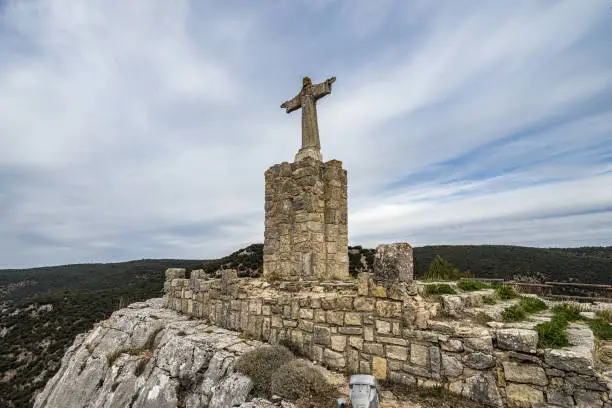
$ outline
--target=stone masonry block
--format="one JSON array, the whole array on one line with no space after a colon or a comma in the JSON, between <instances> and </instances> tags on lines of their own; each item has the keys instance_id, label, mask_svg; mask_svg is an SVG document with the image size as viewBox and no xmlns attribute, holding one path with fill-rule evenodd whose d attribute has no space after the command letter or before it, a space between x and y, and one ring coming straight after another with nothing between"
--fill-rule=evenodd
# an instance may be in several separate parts
<instances>
[{"instance_id":1,"label":"stone masonry block","mask_svg":"<svg viewBox=\"0 0 612 408\"><path fill-rule=\"evenodd\" d=\"M392 301L378 300L376 303L376 312L379 317L392 318L400 318L402 315L402 304L399 302Z\"/></svg>"},{"instance_id":2,"label":"stone masonry block","mask_svg":"<svg viewBox=\"0 0 612 408\"><path fill-rule=\"evenodd\" d=\"M425 346L413 343L412 342L410 352L410 359L411 363L421 366L427 366L428 364L429 349Z\"/></svg>"},{"instance_id":3,"label":"stone masonry block","mask_svg":"<svg viewBox=\"0 0 612 408\"><path fill-rule=\"evenodd\" d=\"M326 313L326 319L327 323L333 324L339 326L343 326L344 324L344 312L338 311L334 311L328 310Z\"/></svg>"},{"instance_id":4,"label":"stone masonry block","mask_svg":"<svg viewBox=\"0 0 612 408\"><path fill-rule=\"evenodd\" d=\"M412 247L407 243L393 243L395 244L382 245L378 246L376 250L373 267L374 271L374 279L378 281L399 282L411 282L414 276L413 265L413 254Z\"/></svg>"},{"instance_id":5,"label":"stone masonry block","mask_svg":"<svg viewBox=\"0 0 612 408\"><path fill-rule=\"evenodd\" d=\"M357 312L346 312L345 315L345 324L347 325L351 325L360 326L362 323L361 314Z\"/></svg>"},{"instance_id":6,"label":"stone masonry block","mask_svg":"<svg viewBox=\"0 0 612 408\"><path fill-rule=\"evenodd\" d=\"M171 281L174 279L184 279L185 277L186 270L183 268L168 268L165 272L165 278L167 281Z\"/></svg>"},{"instance_id":7,"label":"stone masonry block","mask_svg":"<svg viewBox=\"0 0 612 408\"><path fill-rule=\"evenodd\" d=\"M374 356L372 360L372 374L379 380L387 380L387 361L385 358Z\"/></svg>"}]
</instances>

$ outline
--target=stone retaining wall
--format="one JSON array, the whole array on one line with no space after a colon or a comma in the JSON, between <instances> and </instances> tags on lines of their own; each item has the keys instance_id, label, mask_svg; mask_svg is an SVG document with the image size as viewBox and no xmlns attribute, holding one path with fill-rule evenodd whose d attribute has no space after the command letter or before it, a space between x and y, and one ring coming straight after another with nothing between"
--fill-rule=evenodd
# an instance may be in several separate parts
<instances>
[{"instance_id":1,"label":"stone retaining wall","mask_svg":"<svg viewBox=\"0 0 612 408\"><path fill-rule=\"evenodd\" d=\"M286 343L302 354L330 368L349 373L373 374L380 380L426 387L443 386L453 392L490 406L531 407L532 403L545 402L567 406L611 408L609 380L594 369L593 353L595 343L591 332L577 327L570 328L570 334L576 346L559 350L537 350L538 336L536 331L512 328L495 329L461 321L441 318L441 306L436 302L429 302L418 294L417 283L376 283L370 274L361 274L356 281L322 283L317 281L269 282L246 278L238 279L235 271L223 271L222 279L204 280L200 271L193 271L188 280L183 269L169 269L166 274L164 303L166 307L205 319L216 326L244 332L254 338L273 343Z\"/></svg>"}]
</instances>

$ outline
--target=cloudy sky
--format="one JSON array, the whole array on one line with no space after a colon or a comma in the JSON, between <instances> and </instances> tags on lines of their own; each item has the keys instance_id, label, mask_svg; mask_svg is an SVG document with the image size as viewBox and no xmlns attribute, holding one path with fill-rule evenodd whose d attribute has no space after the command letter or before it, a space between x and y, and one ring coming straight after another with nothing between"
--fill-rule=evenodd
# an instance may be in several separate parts
<instances>
[{"instance_id":1,"label":"cloudy sky","mask_svg":"<svg viewBox=\"0 0 612 408\"><path fill-rule=\"evenodd\" d=\"M218 1L154 0L24 1L0 0L0 268L147 258L214 258L255 242L263 242L264 171L275 162L292 161L300 142L300 112L287 115L278 105L298 92L303 74L318 82L335 74L333 93L318 103L323 159L340 159L349 173L349 242L371 247L384 242L407 241L416 246L431 244L511 244L533 246L612 245L612 10L607 0L443 1L371 0Z\"/></svg>"}]
</instances>

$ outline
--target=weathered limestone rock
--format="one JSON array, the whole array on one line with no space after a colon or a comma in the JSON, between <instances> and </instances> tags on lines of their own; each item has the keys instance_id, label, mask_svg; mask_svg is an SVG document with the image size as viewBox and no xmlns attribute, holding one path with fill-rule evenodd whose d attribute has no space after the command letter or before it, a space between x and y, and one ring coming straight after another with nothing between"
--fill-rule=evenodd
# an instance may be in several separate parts
<instances>
[{"instance_id":1,"label":"weathered limestone rock","mask_svg":"<svg viewBox=\"0 0 612 408\"><path fill-rule=\"evenodd\" d=\"M258 346L259 342L241 340L238 333L207 325L162 307L162 299L152 299L146 302L132 304L127 308L116 311L108 320L102 322L87 334L79 335L64 357L59 371L50 379L41 393L37 396L33 407L40 408L70 407L115 408L130 406L137 408L159 408L174 407L183 403L185 407L207 406L216 408L237 405L245 401L252 384L246 377L233 373L233 363L238 349L243 352ZM192 385L186 389L181 385L187 382Z\"/></svg>"},{"instance_id":2,"label":"weathered limestone rock","mask_svg":"<svg viewBox=\"0 0 612 408\"><path fill-rule=\"evenodd\" d=\"M168 268L165 273L165 275L166 281L170 281L174 279L184 279L185 277L186 270L183 268Z\"/></svg>"},{"instance_id":3,"label":"weathered limestone rock","mask_svg":"<svg viewBox=\"0 0 612 408\"><path fill-rule=\"evenodd\" d=\"M468 367L479 370L484 370L492 367L496 364L493 356L479 352L475 352L466 355L463 362Z\"/></svg>"},{"instance_id":4,"label":"weathered limestone rock","mask_svg":"<svg viewBox=\"0 0 612 408\"><path fill-rule=\"evenodd\" d=\"M582 390L603 391L607 391L607 387L606 383L602 380L595 377L580 375L568 375L565 379L565 389Z\"/></svg>"},{"instance_id":5,"label":"weathered limestone rock","mask_svg":"<svg viewBox=\"0 0 612 408\"><path fill-rule=\"evenodd\" d=\"M490 335L486 335L479 337L472 337L464 339L464 347L469 350L485 352L490 352L493 350L492 339Z\"/></svg>"},{"instance_id":6,"label":"weathered limestone rock","mask_svg":"<svg viewBox=\"0 0 612 408\"><path fill-rule=\"evenodd\" d=\"M458 377L462 375L463 371L463 366L461 362L455 357L447 354L443 352L441 357L442 369L442 374L447 377Z\"/></svg>"},{"instance_id":7,"label":"weathered limestone rock","mask_svg":"<svg viewBox=\"0 0 612 408\"><path fill-rule=\"evenodd\" d=\"M323 357L325 362L329 367L337 369L343 369L346 365L346 360L343 353L339 353L325 348Z\"/></svg>"},{"instance_id":8,"label":"weathered limestone rock","mask_svg":"<svg viewBox=\"0 0 612 408\"><path fill-rule=\"evenodd\" d=\"M552 349L546 350L545 358L545 362L552 367L565 371L569 371L584 374L591 374L593 371L593 360L591 351L587 348L573 347L570 349Z\"/></svg>"},{"instance_id":9,"label":"weathered limestone rock","mask_svg":"<svg viewBox=\"0 0 612 408\"><path fill-rule=\"evenodd\" d=\"M574 407L574 402L572 396L568 394L561 390L552 388L554 389L549 389L546 393L546 397L548 402L553 405L562 407L566 408L567 407Z\"/></svg>"},{"instance_id":10,"label":"weathered limestone rock","mask_svg":"<svg viewBox=\"0 0 612 408\"><path fill-rule=\"evenodd\" d=\"M503 364L505 379L507 381L545 386L549 383L545 372L543 368L539 366L524 364L520 364L509 362L504 362Z\"/></svg>"},{"instance_id":11,"label":"weathered limestone rock","mask_svg":"<svg viewBox=\"0 0 612 408\"><path fill-rule=\"evenodd\" d=\"M388 345L386 346L387 354L387 358L397 360L406 361L408 355L407 348L402 346L394 346Z\"/></svg>"},{"instance_id":12,"label":"weathered limestone rock","mask_svg":"<svg viewBox=\"0 0 612 408\"><path fill-rule=\"evenodd\" d=\"M413 364L423 366L427 366L428 364L429 349L425 346L420 345L418 344L412 343L410 353L410 360Z\"/></svg>"},{"instance_id":13,"label":"weathered limestone rock","mask_svg":"<svg viewBox=\"0 0 612 408\"><path fill-rule=\"evenodd\" d=\"M603 408L604 402L601 397L601 394L596 392L585 390L576 390L574 394L574 398L576 403L576 406L580 408Z\"/></svg>"},{"instance_id":14,"label":"weathered limestone rock","mask_svg":"<svg viewBox=\"0 0 612 408\"><path fill-rule=\"evenodd\" d=\"M497 331L497 344L500 349L529 353L536 353L538 341L539 340L537 332L533 330L517 329L502 329Z\"/></svg>"},{"instance_id":15,"label":"weathered limestone rock","mask_svg":"<svg viewBox=\"0 0 612 408\"><path fill-rule=\"evenodd\" d=\"M463 311L464 307L463 297L456 295L450 295L442 297L442 301L443 309L447 315L456 317L460 316Z\"/></svg>"},{"instance_id":16,"label":"weathered limestone rock","mask_svg":"<svg viewBox=\"0 0 612 408\"><path fill-rule=\"evenodd\" d=\"M413 250L409 243L394 243L390 244L379 245L376 250L373 267L374 271L374 279L378 281L399 282L411 282L414 276L413 265Z\"/></svg>"},{"instance_id":17,"label":"weathered limestone rock","mask_svg":"<svg viewBox=\"0 0 612 408\"><path fill-rule=\"evenodd\" d=\"M253 386L251 379L239 373L234 373L223 380L220 384L213 389L213 395L208 408L221 408L232 407L244 403Z\"/></svg>"},{"instance_id":18,"label":"weathered limestone rock","mask_svg":"<svg viewBox=\"0 0 612 408\"><path fill-rule=\"evenodd\" d=\"M266 171L264 258L264 277L268 279L297 280L343 280L348 278L347 180L347 174L340 161L332 160L325 163L309 158L297 162L277 164Z\"/></svg>"},{"instance_id":19,"label":"weathered limestone rock","mask_svg":"<svg viewBox=\"0 0 612 408\"><path fill-rule=\"evenodd\" d=\"M496 407L501 407L503 404L502 399L496 384L495 378L490 373L483 373L467 378L463 387L462 394L466 397L478 402Z\"/></svg>"},{"instance_id":20,"label":"weathered limestone rock","mask_svg":"<svg viewBox=\"0 0 612 408\"><path fill-rule=\"evenodd\" d=\"M544 397L543 392L530 386L522 384L509 384L506 388L506 392L509 408L531 408L532 404L544 402Z\"/></svg>"}]
</instances>

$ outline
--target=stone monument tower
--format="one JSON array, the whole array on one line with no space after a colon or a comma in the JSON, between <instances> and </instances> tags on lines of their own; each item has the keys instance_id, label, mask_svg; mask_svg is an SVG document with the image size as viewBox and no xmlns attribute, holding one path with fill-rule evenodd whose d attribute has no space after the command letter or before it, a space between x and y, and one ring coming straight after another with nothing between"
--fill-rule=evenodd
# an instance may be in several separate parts
<instances>
[{"instance_id":1,"label":"stone monument tower","mask_svg":"<svg viewBox=\"0 0 612 408\"><path fill-rule=\"evenodd\" d=\"M332 160L323 163L318 128L316 106L317 100L331 93L331 87L335 77L314 85L309 77L304 77L302 89L296 96L280 105L289 113L302 108L302 145L293 163L284 162L273 166L265 172L265 228L264 251L264 277L270 279L293 280L342 280L349 277L348 268L347 189L347 174L340 161Z\"/></svg>"}]
</instances>

